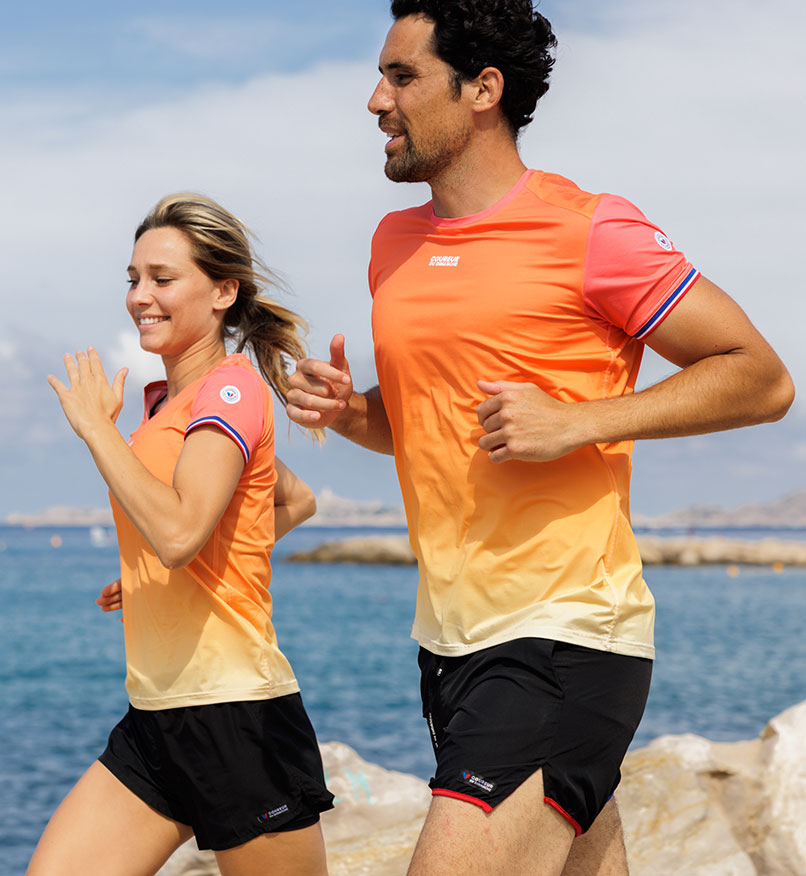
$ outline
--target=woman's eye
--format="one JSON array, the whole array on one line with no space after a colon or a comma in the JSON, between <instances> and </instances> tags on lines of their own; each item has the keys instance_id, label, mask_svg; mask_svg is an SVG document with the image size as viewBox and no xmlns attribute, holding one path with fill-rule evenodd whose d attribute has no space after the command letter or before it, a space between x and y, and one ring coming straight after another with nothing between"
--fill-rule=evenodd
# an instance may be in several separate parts
<instances>
[{"instance_id":1,"label":"woman's eye","mask_svg":"<svg viewBox=\"0 0 806 876\"><path fill-rule=\"evenodd\" d=\"M157 278L155 282L158 284L156 285L162 286L167 284L171 282L172 278Z\"/></svg>"},{"instance_id":2,"label":"woman's eye","mask_svg":"<svg viewBox=\"0 0 806 876\"><path fill-rule=\"evenodd\" d=\"M137 285L139 281L137 279L133 278L128 278L126 281L127 285L131 288L133 288Z\"/></svg>"}]
</instances>

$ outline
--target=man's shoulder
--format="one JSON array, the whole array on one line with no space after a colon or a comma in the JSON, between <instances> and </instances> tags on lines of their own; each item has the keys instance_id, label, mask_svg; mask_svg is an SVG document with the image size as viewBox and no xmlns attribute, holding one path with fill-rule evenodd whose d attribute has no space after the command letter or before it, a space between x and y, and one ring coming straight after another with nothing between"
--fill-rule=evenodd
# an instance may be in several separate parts
<instances>
[{"instance_id":1,"label":"man's shoulder","mask_svg":"<svg viewBox=\"0 0 806 876\"><path fill-rule=\"evenodd\" d=\"M536 170L531 175L526 186L526 191L545 205L559 209L567 210L589 218L593 215L602 198L607 196L600 193L591 193L581 188L573 181L559 174Z\"/></svg>"},{"instance_id":2,"label":"man's shoulder","mask_svg":"<svg viewBox=\"0 0 806 876\"><path fill-rule=\"evenodd\" d=\"M409 225L416 225L422 223L430 224L430 220L432 215L432 201L420 205L389 212L380 221L376 229L376 234L385 230L392 228Z\"/></svg>"}]
</instances>

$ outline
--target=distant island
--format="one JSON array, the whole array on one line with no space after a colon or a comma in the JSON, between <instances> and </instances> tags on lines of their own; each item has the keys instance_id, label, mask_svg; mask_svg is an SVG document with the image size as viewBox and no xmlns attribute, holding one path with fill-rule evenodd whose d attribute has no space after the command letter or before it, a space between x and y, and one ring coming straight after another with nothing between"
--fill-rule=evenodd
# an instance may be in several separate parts
<instances>
[{"instance_id":1,"label":"distant island","mask_svg":"<svg viewBox=\"0 0 806 876\"><path fill-rule=\"evenodd\" d=\"M747 503L735 509L725 509L718 506L698 505L651 517L639 513L631 515L634 528L659 530L668 529L693 530L712 529L806 529L806 490L800 490L768 503Z\"/></svg>"},{"instance_id":2,"label":"distant island","mask_svg":"<svg viewBox=\"0 0 806 876\"><path fill-rule=\"evenodd\" d=\"M368 528L406 528L405 514L402 507L388 506L377 500L363 501L347 499L338 496L328 488L324 488L317 496L317 513L302 526ZM111 510L107 508L81 508L65 506L53 506L43 511L30 513L14 512L7 515L2 522L6 525L29 528L40 527L87 527L100 526L105 527L114 525Z\"/></svg>"},{"instance_id":3,"label":"distant island","mask_svg":"<svg viewBox=\"0 0 806 876\"><path fill-rule=\"evenodd\" d=\"M800 490L768 503L749 503L734 509L725 509L718 506L699 505L650 517L639 513L633 514L633 525L638 529L652 530L765 529L806 529L806 490ZM317 496L317 513L302 526L366 528L402 528L406 526L405 515L402 507L385 505L379 500L360 501L337 496L330 488L324 488ZM16 512L8 514L2 522L8 526L37 527L46 526L77 527L113 526L111 511L107 509L55 506L40 512L27 513Z\"/></svg>"}]
</instances>

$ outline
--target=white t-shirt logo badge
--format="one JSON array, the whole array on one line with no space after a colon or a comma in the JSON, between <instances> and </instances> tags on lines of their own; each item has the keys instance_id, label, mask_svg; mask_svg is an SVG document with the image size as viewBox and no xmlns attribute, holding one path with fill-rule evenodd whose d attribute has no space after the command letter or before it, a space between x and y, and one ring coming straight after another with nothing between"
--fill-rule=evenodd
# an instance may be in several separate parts
<instances>
[{"instance_id":1,"label":"white t-shirt logo badge","mask_svg":"<svg viewBox=\"0 0 806 876\"><path fill-rule=\"evenodd\" d=\"M674 247L668 237L661 232L660 231L656 231L654 236L656 241L660 247L667 251L671 251Z\"/></svg>"},{"instance_id":2,"label":"white t-shirt logo badge","mask_svg":"<svg viewBox=\"0 0 806 876\"><path fill-rule=\"evenodd\" d=\"M241 395L237 387L229 385L224 387L220 391L220 396L223 401L228 404L235 404L240 401Z\"/></svg>"}]
</instances>

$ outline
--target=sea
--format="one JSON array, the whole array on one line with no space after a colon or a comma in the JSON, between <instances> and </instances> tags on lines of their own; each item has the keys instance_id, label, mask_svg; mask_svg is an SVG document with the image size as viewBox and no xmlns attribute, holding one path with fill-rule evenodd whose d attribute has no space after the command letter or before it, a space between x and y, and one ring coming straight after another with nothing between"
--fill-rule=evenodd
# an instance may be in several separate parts
<instances>
[{"instance_id":1,"label":"sea","mask_svg":"<svg viewBox=\"0 0 806 876\"><path fill-rule=\"evenodd\" d=\"M81 528L0 528L0 596L3 608L0 623L0 874L21 874L49 817L74 782L103 749L109 731L126 710L122 625L115 614L103 614L94 602L101 587L118 576L118 557L112 534ZM361 756L386 768L431 777L432 753L420 707L415 643L409 638L418 579L415 567L300 564L284 561L288 554L326 541L371 532L367 530L303 527L278 543L273 563L274 618L280 645L293 665L320 741L338 740L352 746ZM806 568L702 567L648 567L644 573L657 601L656 655L651 694L633 746L642 747L661 734L694 733L725 742L757 737L770 718L806 698L805 668ZM806 541L806 532L740 532L741 537L784 536Z\"/></svg>"}]
</instances>

